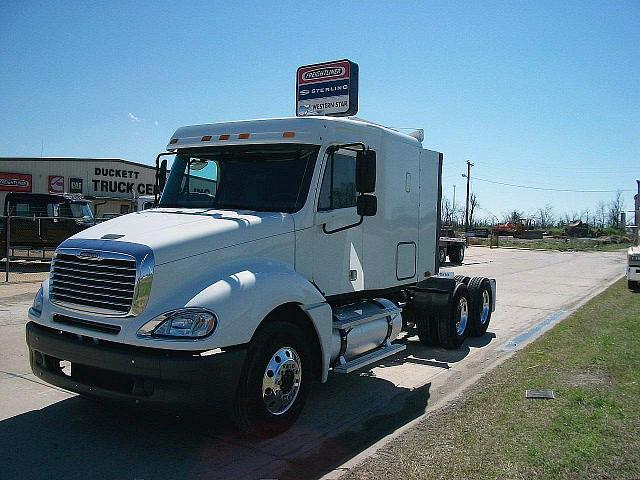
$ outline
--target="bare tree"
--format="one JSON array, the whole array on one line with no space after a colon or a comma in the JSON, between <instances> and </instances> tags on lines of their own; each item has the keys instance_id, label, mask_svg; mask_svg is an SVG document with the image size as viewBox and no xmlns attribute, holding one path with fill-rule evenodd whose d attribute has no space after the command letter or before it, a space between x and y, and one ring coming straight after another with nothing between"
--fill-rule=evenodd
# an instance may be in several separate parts
<instances>
[{"instance_id":1,"label":"bare tree","mask_svg":"<svg viewBox=\"0 0 640 480\"><path fill-rule=\"evenodd\" d=\"M575 211L574 211L570 213L568 212L567 211L564 215L563 220L564 225L567 225L571 223L581 219L581 214Z\"/></svg>"},{"instance_id":2,"label":"bare tree","mask_svg":"<svg viewBox=\"0 0 640 480\"><path fill-rule=\"evenodd\" d=\"M541 228L546 228L554 225L555 221L555 215L553 209L553 205L547 202L543 208L539 208L535 216L538 221Z\"/></svg>"},{"instance_id":3,"label":"bare tree","mask_svg":"<svg viewBox=\"0 0 640 480\"><path fill-rule=\"evenodd\" d=\"M624 210L624 202L621 191L617 191L615 198L608 203L607 220L608 226L618 229L620 229L620 218L621 214Z\"/></svg>"},{"instance_id":4,"label":"bare tree","mask_svg":"<svg viewBox=\"0 0 640 480\"><path fill-rule=\"evenodd\" d=\"M453 223L454 212L454 208L452 203L447 197L443 196L441 206L441 220L444 225L452 225Z\"/></svg>"},{"instance_id":5,"label":"bare tree","mask_svg":"<svg viewBox=\"0 0 640 480\"><path fill-rule=\"evenodd\" d=\"M521 221L524 217L524 213L522 211L514 210L507 214L504 218L505 223L517 223Z\"/></svg>"},{"instance_id":6,"label":"bare tree","mask_svg":"<svg viewBox=\"0 0 640 480\"><path fill-rule=\"evenodd\" d=\"M470 194L469 205L469 225L473 227L474 221L474 214L477 208L481 207L480 206L477 197L474 192Z\"/></svg>"}]
</instances>

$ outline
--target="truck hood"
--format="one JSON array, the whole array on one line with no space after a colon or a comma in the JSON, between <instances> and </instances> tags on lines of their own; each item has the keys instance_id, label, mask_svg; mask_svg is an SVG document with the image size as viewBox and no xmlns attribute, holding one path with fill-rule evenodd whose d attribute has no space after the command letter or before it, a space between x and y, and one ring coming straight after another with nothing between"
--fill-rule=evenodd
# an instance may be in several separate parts
<instances>
[{"instance_id":1,"label":"truck hood","mask_svg":"<svg viewBox=\"0 0 640 480\"><path fill-rule=\"evenodd\" d=\"M75 235L70 239L102 240L107 239L114 241L142 244L152 248L157 265L232 246L292 232L295 228L291 214L224 210L174 209L165 208L138 212L114 218L82 231Z\"/></svg>"}]
</instances>

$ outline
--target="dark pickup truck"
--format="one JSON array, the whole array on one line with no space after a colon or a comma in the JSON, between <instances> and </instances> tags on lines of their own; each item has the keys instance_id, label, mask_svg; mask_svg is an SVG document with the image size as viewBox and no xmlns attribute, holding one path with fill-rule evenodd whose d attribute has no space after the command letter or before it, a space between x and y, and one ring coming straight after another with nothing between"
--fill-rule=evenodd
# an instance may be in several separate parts
<instances>
[{"instance_id":1,"label":"dark pickup truck","mask_svg":"<svg viewBox=\"0 0 640 480\"><path fill-rule=\"evenodd\" d=\"M23 249L54 250L61 242L78 232L95 224L95 220L91 208L90 202L77 195L63 194L40 194L11 192L6 195L4 206L4 216L0 222L0 258L5 257L7 236L6 235L7 216L10 216L10 234L9 241L11 249Z\"/></svg>"}]
</instances>

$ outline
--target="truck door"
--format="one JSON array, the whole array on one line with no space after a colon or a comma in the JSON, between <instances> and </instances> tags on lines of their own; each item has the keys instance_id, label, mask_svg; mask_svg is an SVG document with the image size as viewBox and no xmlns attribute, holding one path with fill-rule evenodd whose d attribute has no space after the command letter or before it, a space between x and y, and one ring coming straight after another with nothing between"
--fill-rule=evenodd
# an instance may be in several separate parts
<instances>
[{"instance_id":1,"label":"truck door","mask_svg":"<svg viewBox=\"0 0 640 480\"><path fill-rule=\"evenodd\" d=\"M357 223L359 219L356 209L356 200L357 194L355 189L356 152L341 149L330 155L325 155L325 162L316 211L313 257L313 281L326 296L363 290L363 230L361 225L340 230L344 227Z\"/></svg>"}]
</instances>

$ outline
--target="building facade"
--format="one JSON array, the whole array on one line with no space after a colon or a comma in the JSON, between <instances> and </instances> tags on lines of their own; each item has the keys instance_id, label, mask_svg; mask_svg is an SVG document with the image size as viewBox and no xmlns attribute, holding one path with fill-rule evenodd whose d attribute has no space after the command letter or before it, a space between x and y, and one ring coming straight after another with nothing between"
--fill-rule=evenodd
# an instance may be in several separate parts
<instances>
[{"instance_id":1,"label":"building facade","mask_svg":"<svg viewBox=\"0 0 640 480\"><path fill-rule=\"evenodd\" d=\"M77 158L55 157L34 158L22 157L0 157L0 204L4 209L4 199L8 191L39 193L65 193L82 194L86 199L91 200L94 215L99 218L107 214L123 214L133 211L139 197L153 195L155 186L155 167L116 158Z\"/></svg>"}]
</instances>

